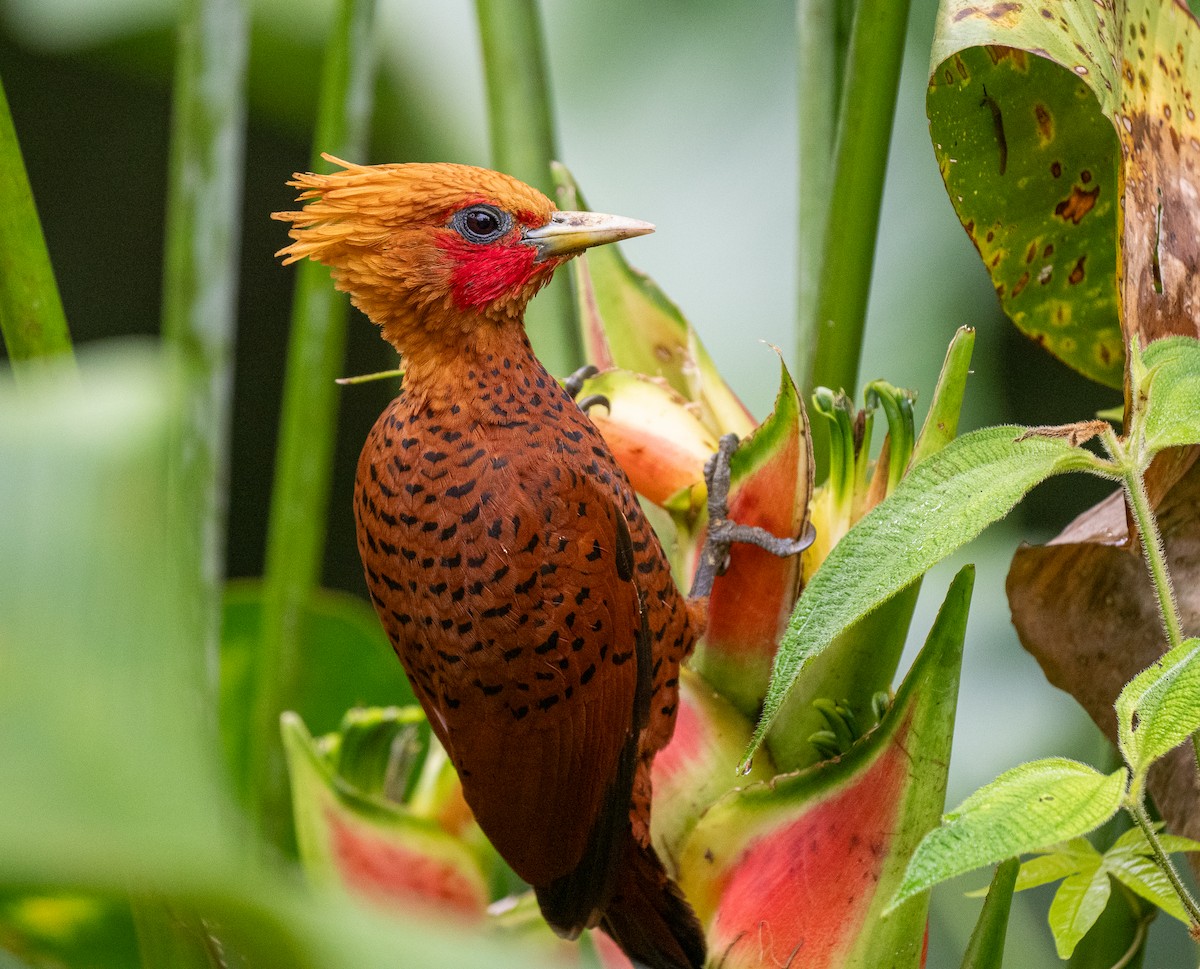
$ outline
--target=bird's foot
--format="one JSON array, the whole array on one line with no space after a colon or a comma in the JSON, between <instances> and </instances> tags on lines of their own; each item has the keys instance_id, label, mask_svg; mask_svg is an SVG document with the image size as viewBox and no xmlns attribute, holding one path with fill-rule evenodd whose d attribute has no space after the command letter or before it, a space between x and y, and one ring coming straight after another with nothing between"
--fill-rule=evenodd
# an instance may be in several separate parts
<instances>
[{"instance_id":1,"label":"bird's foot","mask_svg":"<svg viewBox=\"0 0 1200 969\"><path fill-rule=\"evenodd\" d=\"M586 415L592 406L602 405L611 412L611 405L609 400L604 394L591 394L579 399L579 395L585 382L599 373L598 367L588 364L578 369L563 381L563 386L568 394Z\"/></svg>"},{"instance_id":2,"label":"bird's foot","mask_svg":"<svg viewBox=\"0 0 1200 969\"><path fill-rule=\"evenodd\" d=\"M732 522L728 517L728 499L731 483L731 458L739 443L736 434L725 434L720 440L718 449L706 462L704 473L707 490L708 525L706 538L690 594L691 599L708 596L716 578L724 573L728 565L730 547L736 543L752 544L780 557L786 557L802 553L815 539L815 532L810 524L803 536L797 539L779 537L760 527Z\"/></svg>"}]
</instances>

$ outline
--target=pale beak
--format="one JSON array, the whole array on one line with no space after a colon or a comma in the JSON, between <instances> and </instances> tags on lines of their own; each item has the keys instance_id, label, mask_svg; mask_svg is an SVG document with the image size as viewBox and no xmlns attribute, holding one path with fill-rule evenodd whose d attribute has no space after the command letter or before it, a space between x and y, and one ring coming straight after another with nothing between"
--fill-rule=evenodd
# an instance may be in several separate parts
<instances>
[{"instance_id":1,"label":"pale beak","mask_svg":"<svg viewBox=\"0 0 1200 969\"><path fill-rule=\"evenodd\" d=\"M584 211L555 211L546 225L523 231L522 242L532 245L537 249L537 261L574 255L588 248L650 233L656 228L653 224L624 217Z\"/></svg>"}]
</instances>

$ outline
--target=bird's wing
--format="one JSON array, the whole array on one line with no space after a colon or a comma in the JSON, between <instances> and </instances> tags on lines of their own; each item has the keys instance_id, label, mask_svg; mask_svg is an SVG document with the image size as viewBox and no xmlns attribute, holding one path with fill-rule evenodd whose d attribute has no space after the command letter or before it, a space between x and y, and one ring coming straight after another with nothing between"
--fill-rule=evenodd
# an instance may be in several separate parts
<instances>
[{"instance_id":1,"label":"bird's wing","mask_svg":"<svg viewBox=\"0 0 1200 969\"><path fill-rule=\"evenodd\" d=\"M579 927L604 902L610 873L625 839L639 732L647 717L651 667L628 527L610 489L568 467L513 472L530 487L495 487L497 498L478 519L489 541L480 542L477 571L493 578L470 603L472 636L488 649L464 655L452 673L477 687L471 703L438 704L439 733L461 775L466 796L485 832L518 873L537 886L560 883L560 928L568 932Z\"/></svg>"}]
</instances>

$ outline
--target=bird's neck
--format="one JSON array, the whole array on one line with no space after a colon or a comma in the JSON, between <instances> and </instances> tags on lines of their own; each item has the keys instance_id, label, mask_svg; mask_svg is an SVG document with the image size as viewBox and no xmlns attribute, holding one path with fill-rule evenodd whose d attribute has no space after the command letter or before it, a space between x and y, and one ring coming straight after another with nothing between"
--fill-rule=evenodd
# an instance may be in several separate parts
<instances>
[{"instance_id":1,"label":"bird's neck","mask_svg":"<svg viewBox=\"0 0 1200 969\"><path fill-rule=\"evenodd\" d=\"M523 396L527 388L540 382L544 387L548 374L535 355L520 319L501 322L480 318L462 325L452 325L434 334L426 333L425 339L408 342L401 346L401 361L404 372L404 392L413 404L438 408L451 405L470 406L487 393L490 399L502 389L505 395Z\"/></svg>"}]
</instances>

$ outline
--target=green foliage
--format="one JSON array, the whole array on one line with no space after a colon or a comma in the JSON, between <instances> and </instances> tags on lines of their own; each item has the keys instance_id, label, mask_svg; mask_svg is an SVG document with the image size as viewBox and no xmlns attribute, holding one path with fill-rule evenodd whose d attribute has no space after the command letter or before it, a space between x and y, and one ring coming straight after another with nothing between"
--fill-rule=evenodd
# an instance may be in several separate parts
<instances>
[{"instance_id":1,"label":"green foliage","mask_svg":"<svg viewBox=\"0 0 1200 969\"><path fill-rule=\"evenodd\" d=\"M1017 766L978 791L945 817L942 826L930 832L917 850L892 904L899 904L907 898L939 882L982 866L1087 833L1115 814L1122 804L1128 773L1122 768L1106 776L1085 765L1063 758L1050 758Z\"/></svg>"},{"instance_id":2,"label":"green foliage","mask_svg":"<svg viewBox=\"0 0 1200 969\"><path fill-rule=\"evenodd\" d=\"M1141 365L1146 371L1145 391L1148 395L1144 424L1145 446L1152 454L1166 447L1200 443L1200 373L1200 341L1186 337L1173 337L1151 342L1141 354Z\"/></svg>"},{"instance_id":3,"label":"green foliage","mask_svg":"<svg viewBox=\"0 0 1200 969\"><path fill-rule=\"evenodd\" d=\"M778 652L762 716L750 752L763 740L787 693L805 665L845 629L925 573L931 566L978 535L988 524L1001 518L1036 484L1057 473L1092 468L1091 455L1055 438L1021 437L1021 427L995 427L966 434L915 467L890 496L861 520L834 548L800 598Z\"/></svg>"},{"instance_id":4,"label":"green foliage","mask_svg":"<svg viewBox=\"0 0 1200 969\"><path fill-rule=\"evenodd\" d=\"M1183 742L1200 728L1200 639L1189 639L1166 654L1158 661L1127 684L1116 701L1120 751L1136 776L1142 776L1153 762Z\"/></svg>"}]
</instances>

